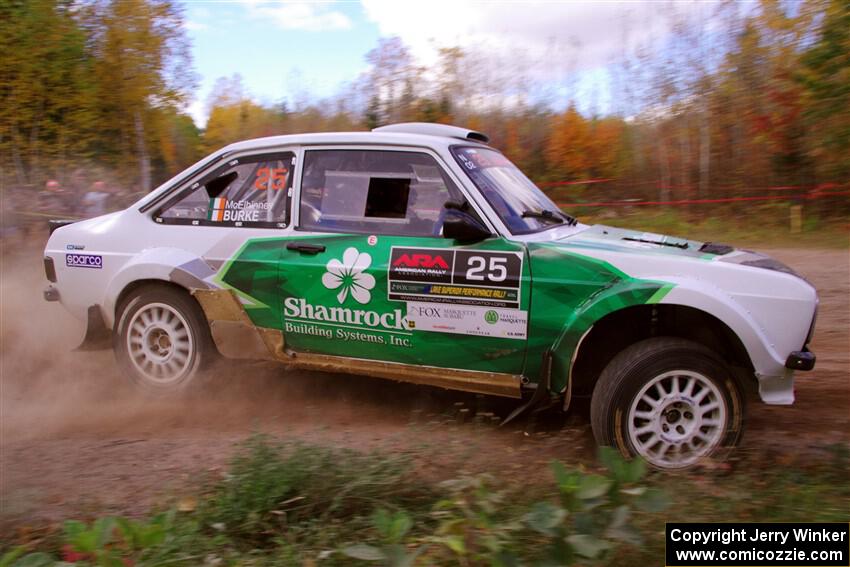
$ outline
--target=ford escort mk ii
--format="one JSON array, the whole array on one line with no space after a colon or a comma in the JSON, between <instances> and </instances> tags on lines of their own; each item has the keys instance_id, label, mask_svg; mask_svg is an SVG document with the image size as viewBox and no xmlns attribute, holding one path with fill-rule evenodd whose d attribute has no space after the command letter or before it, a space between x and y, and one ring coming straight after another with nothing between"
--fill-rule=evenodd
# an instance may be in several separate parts
<instances>
[{"instance_id":1,"label":"ford escort mk ii","mask_svg":"<svg viewBox=\"0 0 850 567\"><path fill-rule=\"evenodd\" d=\"M809 350L818 300L815 289L788 267L764 255L727 246L578 222L554 203L480 133L452 126L413 123L387 126L368 132L279 136L231 144L173 178L126 210L56 228L45 249L46 299L57 301L87 325L83 347L112 346L126 376L143 388L161 393L186 388L216 357L277 360L291 367L338 371L522 399L519 410L557 402L565 411L577 396L591 396L591 422L597 441L666 469L684 468L735 445L742 431L745 395L752 390L767 404L792 404L794 371L811 369L815 358Z\"/></svg>"}]
</instances>

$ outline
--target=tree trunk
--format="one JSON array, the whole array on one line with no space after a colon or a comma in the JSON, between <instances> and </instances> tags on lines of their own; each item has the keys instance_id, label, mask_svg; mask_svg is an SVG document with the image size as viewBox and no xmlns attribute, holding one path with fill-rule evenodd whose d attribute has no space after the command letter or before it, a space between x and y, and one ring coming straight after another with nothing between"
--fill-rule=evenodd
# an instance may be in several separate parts
<instances>
[{"instance_id":1,"label":"tree trunk","mask_svg":"<svg viewBox=\"0 0 850 567\"><path fill-rule=\"evenodd\" d=\"M21 156L20 148L18 142L19 137L17 127L13 125L13 134L10 140L12 148L12 154L17 182L19 186L23 186L27 184L28 181L25 168Z\"/></svg>"},{"instance_id":2,"label":"tree trunk","mask_svg":"<svg viewBox=\"0 0 850 567\"><path fill-rule=\"evenodd\" d=\"M134 115L137 150L140 169L140 190L145 193L150 192L151 188L150 159L146 145L144 127L141 116L141 113L137 110Z\"/></svg>"},{"instance_id":3,"label":"tree trunk","mask_svg":"<svg viewBox=\"0 0 850 567\"><path fill-rule=\"evenodd\" d=\"M667 150L663 136L660 127L656 126L656 134L658 153L661 182L659 189L659 201L668 201L670 198L670 174Z\"/></svg>"},{"instance_id":4,"label":"tree trunk","mask_svg":"<svg viewBox=\"0 0 850 567\"><path fill-rule=\"evenodd\" d=\"M680 124L679 141L680 148L679 169L680 184L685 198L692 198L692 183L691 166L692 162L691 155L690 128L690 120L683 119L684 124Z\"/></svg>"},{"instance_id":5,"label":"tree trunk","mask_svg":"<svg viewBox=\"0 0 850 567\"><path fill-rule=\"evenodd\" d=\"M699 163L699 173L698 198L702 199L708 197L710 166L710 129L708 109L704 105L701 113L700 128Z\"/></svg>"},{"instance_id":6,"label":"tree trunk","mask_svg":"<svg viewBox=\"0 0 850 567\"><path fill-rule=\"evenodd\" d=\"M33 181L38 178L39 168L40 167L38 139L39 129L39 122L36 120L31 129L30 134L29 146L28 147L30 179Z\"/></svg>"}]
</instances>

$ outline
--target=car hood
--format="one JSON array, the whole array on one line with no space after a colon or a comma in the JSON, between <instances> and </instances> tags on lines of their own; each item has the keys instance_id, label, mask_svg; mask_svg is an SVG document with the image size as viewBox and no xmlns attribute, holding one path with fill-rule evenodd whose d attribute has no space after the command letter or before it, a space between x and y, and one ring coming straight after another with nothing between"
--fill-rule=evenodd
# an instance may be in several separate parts
<instances>
[{"instance_id":1,"label":"car hood","mask_svg":"<svg viewBox=\"0 0 850 567\"><path fill-rule=\"evenodd\" d=\"M691 240L654 233L623 229L601 225L593 225L585 229L551 242L578 251L583 249L628 254L633 254L671 258L727 262L786 273L805 279L788 266L764 254L719 243Z\"/></svg>"},{"instance_id":2,"label":"car hood","mask_svg":"<svg viewBox=\"0 0 850 567\"><path fill-rule=\"evenodd\" d=\"M659 254L695 258L713 259L717 255L728 254L734 251L734 247L691 240L654 233L623 229L601 225L593 225L586 229L555 241L569 247L601 250L625 253L652 254Z\"/></svg>"}]
</instances>

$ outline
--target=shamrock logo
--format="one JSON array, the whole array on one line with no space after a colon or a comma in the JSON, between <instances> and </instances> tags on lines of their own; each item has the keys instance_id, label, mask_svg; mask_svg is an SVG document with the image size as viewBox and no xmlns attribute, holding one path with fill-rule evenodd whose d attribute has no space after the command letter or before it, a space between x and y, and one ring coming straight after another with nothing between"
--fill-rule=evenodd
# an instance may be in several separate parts
<instances>
[{"instance_id":1,"label":"shamrock logo","mask_svg":"<svg viewBox=\"0 0 850 567\"><path fill-rule=\"evenodd\" d=\"M360 304L367 304L370 300L370 291L375 285L375 278L364 271L371 265L371 256L366 253L360 253L355 247L350 247L344 251L342 262L334 258L329 261L326 266L327 272L322 275L322 282L325 287L331 290L341 288L337 296L339 303L343 303L349 294Z\"/></svg>"}]
</instances>

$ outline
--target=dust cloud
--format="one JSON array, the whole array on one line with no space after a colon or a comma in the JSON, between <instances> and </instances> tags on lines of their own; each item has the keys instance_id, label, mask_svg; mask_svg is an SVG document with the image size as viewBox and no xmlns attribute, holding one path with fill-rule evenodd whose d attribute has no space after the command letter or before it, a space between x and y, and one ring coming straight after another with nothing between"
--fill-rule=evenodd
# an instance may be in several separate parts
<instances>
[{"instance_id":1,"label":"dust cloud","mask_svg":"<svg viewBox=\"0 0 850 567\"><path fill-rule=\"evenodd\" d=\"M69 316L60 305L43 301L42 242L3 242L0 284L0 523L73 518L83 510L110 510L120 513L143 513L162 499L195 485L206 474L221 474L237 443L254 432L266 432L280 438L364 450L378 449L412 456L422 474L498 471L500 475L516 475L526 482L547 482L547 463L554 459L577 463L593 462L594 444L587 419L582 414L565 416L556 410L522 419L502 429L494 425L515 407L516 402L350 375L289 371L276 363L230 362L198 387L178 397L152 398L138 393L121 374L110 351L74 352L83 335L83 324ZM847 443L850 426L850 328L848 255L846 250L776 250L772 253L808 277L820 291L821 307L813 348L819 357L814 372L802 374L797 382L797 403L790 407L769 407L754 401L740 454L769 451L799 459L825 454L823 448L835 443Z\"/></svg>"}]
</instances>

